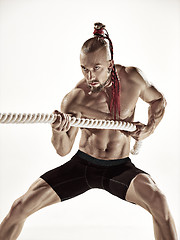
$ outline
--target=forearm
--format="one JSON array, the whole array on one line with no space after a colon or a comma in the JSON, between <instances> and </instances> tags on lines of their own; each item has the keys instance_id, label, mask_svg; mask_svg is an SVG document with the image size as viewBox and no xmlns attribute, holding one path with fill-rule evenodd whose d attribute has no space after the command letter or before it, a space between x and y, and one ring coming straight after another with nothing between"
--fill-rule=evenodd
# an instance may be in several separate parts
<instances>
[{"instance_id":1,"label":"forearm","mask_svg":"<svg viewBox=\"0 0 180 240\"><path fill-rule=\"evenodd\" d=\"M69 143L70 145L69 139L67 135L67 133L60 133L55 130L52 129L52 136L51 141L53 145L56 150L56 151L60 156L64 156L66 155L68 151L66 150L69 150Z\"/></svg>"},{"instance_id":2,"label":"forearm","mask_svg":"<svg viewBox=\"0 0 180 240\"><path fill-rule=\"evenodd\" d=\"M166 104L167 104L165 98L163 97L159 99L154 101L151 103L150 104L148 111L148 122L147 126L150 128L152 133L153 133L155 129L158 125L162 119L164 115Z\"/></svg>"},{"instance_id":3,"label":"forearm","mask_svg":"<svg viewBox=\"0 0 180 240\"><path fill-rule=\"evenodd\" d=\"M52 129L52 136L51 141L53 145L56 150L56 151L60 156L64 156L68 154L71 150L74 143L74 142L78 129L74 127L71 127L69 131L66 132L62 131L58 131L54 129Z\"/></svg>"}]
</instances>

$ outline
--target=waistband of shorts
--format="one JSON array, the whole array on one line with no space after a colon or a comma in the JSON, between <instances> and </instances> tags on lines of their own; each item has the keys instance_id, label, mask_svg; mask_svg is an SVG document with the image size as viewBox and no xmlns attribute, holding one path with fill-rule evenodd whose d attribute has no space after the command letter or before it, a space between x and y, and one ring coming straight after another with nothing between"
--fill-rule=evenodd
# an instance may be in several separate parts
<instances>
[{"instance_id":1,"label":"waistband of shorts","mask_svg":"<svg viewBox=\"0 0 180 240\"><path fill-rule=\"evenodd\" d=\"M128 157L120 159L106 160L99 159L89 155L84 152L83 152L80 150L78 150L76 154L82 159L83 159L89 162L90 163L91 163L101 166L116 166L130 161L132 160Z\"/></svg>"}]
</instances>

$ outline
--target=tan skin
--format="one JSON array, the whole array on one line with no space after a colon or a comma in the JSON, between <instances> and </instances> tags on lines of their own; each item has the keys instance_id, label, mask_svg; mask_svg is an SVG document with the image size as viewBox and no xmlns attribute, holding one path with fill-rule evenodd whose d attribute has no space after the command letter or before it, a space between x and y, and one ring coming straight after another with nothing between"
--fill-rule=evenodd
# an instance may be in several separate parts
<instances>
[{"instance_id":1,"label":"tan skin","mask_svg":"<svg viewBox=\"0 0 180 240\"><path fill-rule=\"evenodd\" d=\"M130 148L130 138L132 137L137 140L144 139L153 133L163 116L166 102L162 94L144 80L136 68L132 67L125 68L120 65L116 65L117 72L121 79L121 120L133 122L135 107L139 97L149 104L149 116L147 125L140 123L136 123L138 129L133 133L116 130L81 129L81 137L79 145L79 149L94 157L105 160L117 159L129 156ZM84 77L70 93L66 95L61 104L61 112L72 114L78 117L83 117L99 119L113 119L109 109L111 92L111 83L110 78L113 65L113 61L109 60L108 55L103 48L95 52L86 54L81 51L80 60ZM132 181L126 195L126 200L137 204L145 209L153 216L155 240L177 240L177 236L173 219L170 213L165 196L162 193L149 175L143 174L138 174ZM12 240L17 239L27 217L38 210L44 207L61 201L49 185L41 179L38 179L23 196L15 201L9 213L2 223L0 229L0 240ZM54 112L61 114L52 125L52 142L58 154L65 157L71 150L79 128L70 127L67 116L57 111ZM98 91L99 85L103 85L102 89Z\"/></svg>"}]
</instances>

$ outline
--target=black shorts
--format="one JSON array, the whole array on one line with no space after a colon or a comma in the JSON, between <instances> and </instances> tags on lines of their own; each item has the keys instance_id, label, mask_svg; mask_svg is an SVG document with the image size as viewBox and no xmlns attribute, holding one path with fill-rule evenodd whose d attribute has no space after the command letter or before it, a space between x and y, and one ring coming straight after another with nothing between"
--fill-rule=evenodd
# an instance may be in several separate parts
<instances>
[{"instance_id":1,"label":"black shorts","mask_svg":"<svg viewBox=\"0 0 180 240\"><path fill-rule=\"evenodd\" d=\"M81 194L93 188L98 188L103 189L120 198L124 200L129 186L131 181L137 174L142 173L147 173L135 167L135 166L131 161L129 157L121 159L111 160L105 160L97 159L79 150L72 158L72 159L61 166L49 171L40 177L44 180L51 186L58 195L62 201L72 198Z\"/></svg>"}]
</instances>

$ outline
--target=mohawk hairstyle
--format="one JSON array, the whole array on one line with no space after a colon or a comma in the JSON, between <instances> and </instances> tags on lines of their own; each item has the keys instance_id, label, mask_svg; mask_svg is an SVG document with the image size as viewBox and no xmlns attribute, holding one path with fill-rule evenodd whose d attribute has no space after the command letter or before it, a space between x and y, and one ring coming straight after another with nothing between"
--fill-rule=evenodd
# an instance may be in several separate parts
<instances>
[{"instance_id":1,"label":"mohawk hairstyle","mask_svg":"<svg viewBox=\"0 0 180 240\"><path fill-rule=\"evenodd\" d=\"M107 49L107 46L109 46L110 53L111 57L111 60L113 60L113 45L108 33L106 29L104 24L98 22L94 24L94 33L93 31L94 37L89 39L83 44L82 49L82 50L84 53L93 52L103 47ZM114 64L111 72L112 90L112 94L110 106L110 110L111 112L114 116L114 119L115 121L117 116L120 117L120 97L121 89L120 80L118 76L117 71L115 67L115 65ZM108 42L106 41L107 39L108 41ZM109 41L109 45L108 43Z\"/></svg>"},{"instance_id":2,"label":"mohawk hairstyle","mask_svg":"<svg viewBox=\"0 0 180 240\"><path fill-rule=\"evenodd\" d=\"M89 39L83 44L82 48L82 52L86 54L87 53L91 53L102 48L107 48L107 44L108 45L106 41L105 40L101 38L101 39L97 37L94 37Z\"/></svg>"}]
</instances>

